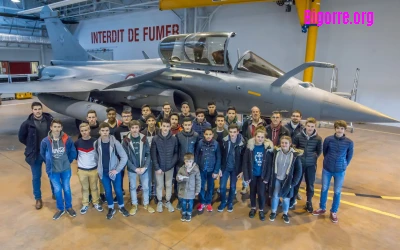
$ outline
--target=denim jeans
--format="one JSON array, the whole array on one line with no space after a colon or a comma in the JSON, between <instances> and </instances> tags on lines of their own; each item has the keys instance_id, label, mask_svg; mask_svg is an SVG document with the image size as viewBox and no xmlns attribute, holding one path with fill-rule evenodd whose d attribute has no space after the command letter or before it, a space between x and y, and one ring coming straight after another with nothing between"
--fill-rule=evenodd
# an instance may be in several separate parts
<instances>
[{"instance_id":1,"label":"denim jeans","mask_svg":"<svg viewBox=\"0 0 400 250\"><path fill-rule=\"evenodd\" d=\"M54 172L50 175L50 179L54 187L54 192L56 199L56 203L57 209L63 211L67 209L72 208L72 196L70 186L71 173L71 169L69 169L59 173L54 173ZM63 197L64 194L64 199Z\"/></svg>"},{"instance_id":2,"label":"denim jeans","mask_svg":"<svg viewBox=\"0 0 400 250\"><path fill-rule=\"evenodd\" d=\"M199 196L200 203L203 204L208 205L206 204L211 204L213 194L214 186L214 178L212 177L213 173L214 172L208 172L205 170L206 171L201 171L201 190ZM205 187L207 183L207 190L205 190Z\"/></svg>"},{"instance_id":3,"label":"denim jeans","mask_svg":"<svg viewBox=\"0 0 400 250\"><path fill-rule=\"evenodd\" d=\"M146 172L141 175L132 172L128 172L130 187L131 201L133 205L138 205L138 202L136 188L137 177L138 175L141 182L142 187L142 191L143 205L148 205L149 203L149 169L147 169Z\"/></svg>"},{"instance_id":4,"label":"denim jeans","mask_svg":"<svg viewBox=\"0 0 400 250\"><path fill-rule=\"evenodd\" d=\"M187 215L191 215L192 213L194 200L192 199L179 199L181 203L182 207L182 214L185 215L185 214Z\"/></svg>"},{"instance_id":5,"label":"denim jeans","mask_svg":"<svg viewBox=\"0 0 400 250\"><path fill-rule=\"evenodd\" d=\"M42 168L42 164L44 161L40 154L36 157L36 159L33 165L30 165L32 174L32 180L33 192L35 200L41 199L42 198L41 191L41 184ZM52 192L53 195L54 193L54 189L52 183L50 179L50 184Z\"/></svg>"},{"instance_id":6,"label":"denim jeans","mask_svg":"<svg viewBox=\"0 0 400 250\"><path fill-rule=\"evenodd\" d=\"M345 175L345 171L338 173L332 173L324 169L322 171L322 184L320 202L320 208L324 210L326 210L326 205L329 187L332 176L334 179L334 193L332 207L330 211L334 213L337 213L339 207L341 195L341 189L343 185Z\"/></svg>"},{"instance_id":7,"label":"denim jeans","mask_svg":"<svg viewBox=\"0 0 400 250\"><path fill-rule=\"evenodd\" d=\"M114 208L113 198L112 193L112 184L114 188L114 189L117 199L119 207L120 208L124 207L124 203L121 185L121 181L122 177L121 178L121 173L119 173L115 176L115 180L111 180L108 173L104 173L101 181L102 181L105 191L106 199L108 204L108 208Z\"/></svg>"},{"instance_id":8,"label":"denim jeans","mask_svg":"<svg viewBox=\"0 0 400 250\"><path fill-rule=\"evenodd\" d=\"M221 200L221 204L225 205L226 204L232 204L235 196L236 186L237 179L237 175L235 170L230 170L232 171L225 170L224 172L223 170L222 176L220 182L220 190ZM228 179L230 179L230 186L228 199L226 199L226 192Z\"/></svg>"},{"instance_id":9,"label":"denim jeans","mask_svg":"<svg viewBox=\"0 0 400 250\"><path fill-rule=\"evenodd\" d=\"M271 201L271 211L274 213L276 213L279 203L279 195L281 190L281 186L283 183L283 181L276 179L275 184L275 186L273 194ZM284 214L287 214L289 209L289 206L290 198L282 197L282 209Z\"/></svg>"}]
</instances>

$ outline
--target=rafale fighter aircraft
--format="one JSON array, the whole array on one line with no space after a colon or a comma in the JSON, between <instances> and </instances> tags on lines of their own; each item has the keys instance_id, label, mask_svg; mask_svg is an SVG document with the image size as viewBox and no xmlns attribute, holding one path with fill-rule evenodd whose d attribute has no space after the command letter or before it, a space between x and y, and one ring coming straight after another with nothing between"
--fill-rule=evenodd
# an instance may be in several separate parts
<instances>
[{"instance_id":1,"label":"rafale fighter aircraft","mask_svg":"<svg viewBox=\"0 0 400 250\"><path fill-rule=\"evenodd\" d=\"M45 22L51 42L54 58L51 62L51 66L45 66L40 69L38 81L26 83L0 84L0 93L31 92L38 93L38 98L49 108L59 113L84 121L87 111L93 109L97 111L100 120L105 119L105 106L88 101L93 99L115 107L128 106L132 108L140 108L144 103L159 111L164 102L169 102L173 110L180 112L181 102L187 101L192 110L199 107L206 107L209 101L216 101L219 110L225 110L233 104L239 113L248 113L253 106L258 106L265 116L275 110L291 112L296 109L301 110L305 117L312 116L319 120L330 121L340 119L356 122L399 122L390 117L357 103L315 87L310 83L305 83L292 76L309 67L333 68L333 64L318 62L305 63L286 73L250 51L245 53L234 67L230 64L228 53L228 41L236 35L231 32L217 32L173 35L165 38L159 44L159 59L152 59L121 61L102 61L88 54L59 20L58 13L46 6L42 8L41 16Z\"/></svg>"}]
</instances>

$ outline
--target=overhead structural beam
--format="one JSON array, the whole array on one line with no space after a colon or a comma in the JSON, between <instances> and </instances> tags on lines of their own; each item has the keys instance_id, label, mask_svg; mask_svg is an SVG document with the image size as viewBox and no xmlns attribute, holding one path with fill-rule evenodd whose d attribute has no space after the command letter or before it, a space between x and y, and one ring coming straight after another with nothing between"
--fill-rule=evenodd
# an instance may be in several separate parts
<instances>
[{"instance_id":1,"label":"overhead structural beam","mask_svg":"<svg viewBox=\"0 0 400 250\"><path fill-rule=\"evenodd\" d=\"M184 8L191 8L202 7L215 6L231 4L241 4L245 3L262 2L274 2L277 0L160 0L159 9L162 10L168 10Z\"/></svg>"},{"instance_id":2,"label":"overhead structural beam","mask_svg":"<svg viewBox=\"0 0 400 250\"><path fill-rule=\"evenodd\" d=\"M58 2L51 4L47 5L52 9L63 7L69 5L71 5L83 2L87 2L89 0L66 0ZM20 11L19 10L18 14L32 14L39 13L42 9L43 6L35 8L33 8L28 10Z\"/></svg>"}]
</instances>

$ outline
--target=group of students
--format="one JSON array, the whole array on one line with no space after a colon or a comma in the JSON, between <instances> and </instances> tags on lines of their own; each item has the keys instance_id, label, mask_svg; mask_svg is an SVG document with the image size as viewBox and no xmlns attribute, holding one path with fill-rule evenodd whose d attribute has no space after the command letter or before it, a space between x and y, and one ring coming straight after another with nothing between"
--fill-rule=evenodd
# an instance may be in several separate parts
<instances>
[{"instance_id":1,"label":"group of students","mask_svg":"<svg viewBox=\"0 0 400 250\"><path fill-rule=\"evenodd\" d=\"M32 181L37 210L43 207L40 188L41 166L44 161L58 209L52 219L58 219L66 212L71 216L77 216L72 207L70 183L72 161L76 159L78 167L78 176L82 186L82 207L79 213L84 214L88 211L90 201L96 210L102 212L102 204L107 202L108 208L107 219L112 219L116 211L114 203L118 204L118 211L124 216L135 215L138 210L137 192L142 190L143 208L150 213L163 212L164 206L170 213L175 210L171 202L173 187L178 199L177 209L181 210L181 221L191 221L194 199L198 195L199 204L196 210L212 212L212 201L215 180L219 178L220 203L217 212L232 212L237 180L242 179L242 194L246 193L249 187L251 207L249 217L254 219L258 207L260 220L265 221L264 209L267 200L271 207L270 221L274 221L277 215L278 205L282 205L284 223L289 223L288 210L297 203L299 187L303 176L305 177L307 198L305 209L314 215L320 215L326 212L327 195L331 179L334 178L334 197L330 215L331 222L338 223L337 212L340 201L340 195L346 170L353 156L353 142L343 134L347 127L346 121L335 121L335 134L326 138L323 143L316 130L317 121L313 118L307 118L304 127L300 122L302 118L300 111L293 111L290 122L282 125L282 114L273 111L270 126L262 119L259 107L252 107L250 117L243 122L238 121L235 107L229 107L226 116L218 113L214 102L209 102L207 110L198 109L192 117L188 103L182 103L181 114L173 113L170 104L164 103L162 112L155 118L149 105L142 106L142 116L137 120L132 120L131 110L123 110L122 121L116 120L116 109L107 108L107 120L101 123L97 122L97 113L91 109L87 115L87 121L79 125L80 135L78 140L74 143L71 138L62 131L62 122L43 112L41 104L35 101L32 105L32 113L21 126L19 133L19 140L26 145L25 156L32 170ZM312 202L318 157L324 153L321 195L319 209L313 210ZM125 208L123 184L125 167L128 173L131 201L131 207L129 211ZM152 192L156 193L156 210L149 205ZM165 201L163 204L163 192L165 188ZM227 191L228 179L231 185ZM112 186L116 194L113 198ZM137 178L140 183L137 189Z\"/></svg>"}]
</instances>

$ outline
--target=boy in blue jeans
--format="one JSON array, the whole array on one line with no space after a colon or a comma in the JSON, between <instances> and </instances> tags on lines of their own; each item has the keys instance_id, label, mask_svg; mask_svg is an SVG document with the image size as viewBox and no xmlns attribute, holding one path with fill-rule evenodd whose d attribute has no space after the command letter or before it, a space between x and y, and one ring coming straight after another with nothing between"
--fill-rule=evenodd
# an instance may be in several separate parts
<instances>
[{"instance_id":1,"label":"boy in blue jeans","mask_svg":"<svg viewBox=\"0 0 400 250\"><path fill-rule=\"evenodd\" d=\"M347 127L347 123L343 120L339 120L334 123L335 134L326 138L323 144L323 153L324 157L322 175L322 184L320 200L320 208L312 212L313 215L323 215L326 211L326 207L327 197L331 179L333 176L334 180L334 193L332 207L330 211L330 218L333 223L337 223L338 221L337 213L340 203L341 189L343 185L346 170L351 161L353 154L354 145L353 141L346 137L344 133Z\"/></svg>"},{"instance_id":2,"label":"boy in blue jeans","mask_svg":"<svg viewBox=\"0 0 400 250\"><path fill-rule=\"evenodd\" d=\"M194 155L190 153L186 153L184 156L184 164L179 170L176 178L179 186L178 189L178 196L181 203L182 214L181 221L191 221L194 200L195 196L199 194L201 187L201 182L200 171L198 165L194 161Z\"/></svg>"},{"instance_id":3,"label":"boy in blue jeans","mask_svg":"<svg viewBox=\"0 0 400 250\"><path fill-rule=\"evenodd\" d=\"M211 204L214 187L214 180L218 177L221 164L221 151L218 143L213 137L213 132L211 128L206 128L204 132L204 138L199 141L196 148L195 161L199 165L201 176L201 189L199 197L200 203L197 208L201 213L203 211L206 206L208 212L212 212L212 208ZM207 190L204 189L207 184Z\"/></svg>"},{"instance_id":4,"label":"boy in blue jeans","mask_svg":"<svg viewBox=\"0 0 400 250\"><path fill-rule=\"evenodd\" d=\"M58 220L66 211L71 217L75 217L76 213L72 207L72 197L70 185L71 173L71 163L77 156L77 152L74 143L70 137L62 131L62 122L58 119L54 119L50 125L50 131L47 137L44 138L41 142L40 151L41 157L45 160L46 166L46 171L54 188L54 192L56 199L56 203L58 211L54 214L53 219Z\"/></svg>"}]
</instances>

